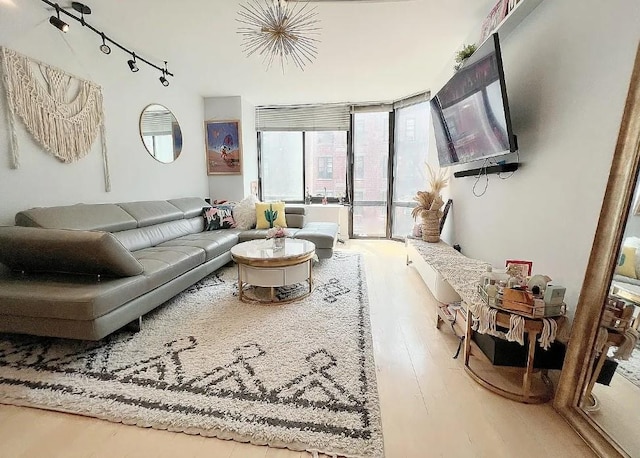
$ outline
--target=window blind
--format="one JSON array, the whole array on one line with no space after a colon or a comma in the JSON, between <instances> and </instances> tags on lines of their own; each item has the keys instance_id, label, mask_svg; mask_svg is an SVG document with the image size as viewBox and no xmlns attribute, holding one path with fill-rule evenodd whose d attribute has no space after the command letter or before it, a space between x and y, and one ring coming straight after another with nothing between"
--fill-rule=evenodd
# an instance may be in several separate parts
<instances>
[{"instance_id":1,"label":"window blind","mask_svg":"<svg viewBox=\"0 0 640 458\"><path fill-rule=\"evenodd\" d=\"M145 111L142 116L140 122L143 135L154 135L171 134L172 130L173 114L168 110L166 111Z\"/></svg>"},{"instance_id":2,"label":"window blind","mask_svg":"<svg viewBox=\"0 0 640 458\"><path fill-rule=\"evenodd\" d=\"M317 105L277 106L262 106L256 107L256 131L348 131L350 122L350 107L346 104L323 104Z\"/></svg>"},{"instance_id":3,"label":"window blind","mask_svg":"<svg viewBox=\"0 0 640 458\"><path fill-rule=\"evenodd\" d=\"M393 107L395 109L405 108L409 106L424 102L430 101L430 92L428 91L423 93L417 94L394 102Z\"/></svg>"}]
</instances>

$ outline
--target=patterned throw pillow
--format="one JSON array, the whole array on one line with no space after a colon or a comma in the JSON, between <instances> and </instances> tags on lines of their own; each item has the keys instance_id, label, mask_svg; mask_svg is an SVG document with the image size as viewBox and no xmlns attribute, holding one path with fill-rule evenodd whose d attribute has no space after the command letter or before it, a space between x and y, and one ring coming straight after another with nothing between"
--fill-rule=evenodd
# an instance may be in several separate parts
<instances>
[{"instance_id":1,"label":"patterned throw pillow","mask_svg":"<svg viewBox=\"0 0 640 458\"><path fill-rule=\"evenodd\" d=\"M285 228L287 227L285 213L285 202L265 202L255 204L256 217L257 221L256 226L257 229L268 229L276 226Z\"/></svg>"},{"instance_id":2,"label":"patterned throw pillow","mask_svg":"<svg viewBox=\"0 0 640 458\"><path fill-rule=\"evenodd\" d=\"M233 215L233 207L230 205L213 205L215 206L203 208L203 214L205 222L205 231L210 231L214 230L235 228L236 224Z\"/></svg>"}]
</instances>

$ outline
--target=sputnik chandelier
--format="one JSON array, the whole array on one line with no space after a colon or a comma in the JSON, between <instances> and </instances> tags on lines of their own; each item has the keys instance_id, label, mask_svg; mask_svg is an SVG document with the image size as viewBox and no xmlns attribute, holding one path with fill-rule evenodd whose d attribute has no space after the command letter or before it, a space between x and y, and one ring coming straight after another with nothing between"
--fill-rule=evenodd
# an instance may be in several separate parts
<instances>
[{"instance_id":1,"label":"sputnik chandelier","mask_svg":"<svg viewBox=\"0 0 640 458\"><path fill-rule=\"evenodd\" d=\"M50 24L57 28L62 32L67 33L70 27L68 23L64 22L60 17L60 12L68 17L78 22L83 26L100 36L102 43L99 47L100 51L107 55L111 53L111 48L106 42L110 43L131 56L127 63L132 72L139 72L138 62L142 62L156 69L161 72L159 80L164 87L169 86L169 81L166 76L175 76L167 68L167 62L164 60L164 67L161 67L140 56L109 37L103 32L90 25L85 19L85 15L89 15L93 12L90 7L80 2L71 2L71 8L79 13L79 17L67 11L65 7L61 7L60 5L49 0L40 0L55 9L56 15L49 18Z\"/></svg>"},{"instance_id":2,"label":"sputnik chandelier","mask_svg":"<svg viewBox=\"0 0 640 458\"><path fill-rule=\"evenodd\" d=\"M238 14L240 18L236 21L246 25L239 28L238 33L243 36L242 43L243 52L249 57L256 53L261 56L268 70L275 60L279 60L284 74L285 64L291 62L302 70L307 63L312 63L317 54L316 44L320 41L313 36L319 35L319 31L316 7L309 7L309 3L298 3L292 4L284 0L248 0L247 5L240 5L241 9Z\"/></svg>"}]
</instances>

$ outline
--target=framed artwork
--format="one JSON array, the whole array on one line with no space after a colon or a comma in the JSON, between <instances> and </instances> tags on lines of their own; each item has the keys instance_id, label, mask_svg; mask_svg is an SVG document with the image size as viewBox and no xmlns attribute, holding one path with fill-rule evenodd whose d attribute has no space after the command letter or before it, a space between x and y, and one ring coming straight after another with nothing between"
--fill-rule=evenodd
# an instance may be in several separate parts
<instances>
[{"instance_id":1,"label":"framed artwork","mask_svg":"<svg viewBox=\"0 0 640 458\"><path fill-rule=\"evenodd\" d=\"M509 0L498 0L494 7L492 9L487 16L482 25L480 41L481 44L496 28L500 23L507 15L507 9L509 5Z\"/></svg>"},{"instance_id":2,"label":"framed artwork","mask_svg":"<svg viewBox=\"0 0 640 458\"><path fill-rule=\"evenodd\" d=\"M207 171L207 175L214 175L223 174L230 175L238 175L242 174L242 158L240 122L238 120L224 121L217 121L205 121L205 136Z\"/></svg>"},{"instance_id":3,"label":"framed artwork","mask_svg":"<svg viewBox=\"0 0 640 458\"><path fill-rule=\"evenodd\" d=\"M506 267L507 271L511 270L515 270L517 273L517 277L525 278L531 275L532 269L532 261L516 260L506 260Z\"/></svg>"},{"instance_id":4,"label":"framed artwork","mask_svg":"<svg viewBox=\"0 0 640 458\"><path fill-rule=\"evenodd\" d=\"M509 14L517 5L520 1L521 0L508 0L507 9L506 13Z\"/></svg>"}]
</instances>

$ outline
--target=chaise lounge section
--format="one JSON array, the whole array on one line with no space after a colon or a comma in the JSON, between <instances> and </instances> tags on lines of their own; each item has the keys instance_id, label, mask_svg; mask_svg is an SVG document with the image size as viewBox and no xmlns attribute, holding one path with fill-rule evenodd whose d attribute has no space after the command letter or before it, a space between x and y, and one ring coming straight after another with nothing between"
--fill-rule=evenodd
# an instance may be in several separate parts
<instances>
[{"instance_id":1,"label":"chaise lounge section","mask_svg":"<svg viewBox=\"0 0 640 458\"><path fill-rule=\"evenodd\" d=\"M241 241L265 237L264 231L229 229L206 231L201 210L209 205L201 198L189 197L163 201L130 202L115 204L83 204L26 210L15 215L16 226L0 227L0 261L10 269L0 275L0 332L6 332L91 340L98 340L132 322L139 321L142 316L199 280L231 261L230 248ZM318 258L331 257L337 236L337 224L306 222L304 207L291 206L285 211L289 235L316 242Z\"/></svg>"}]
</instances>

